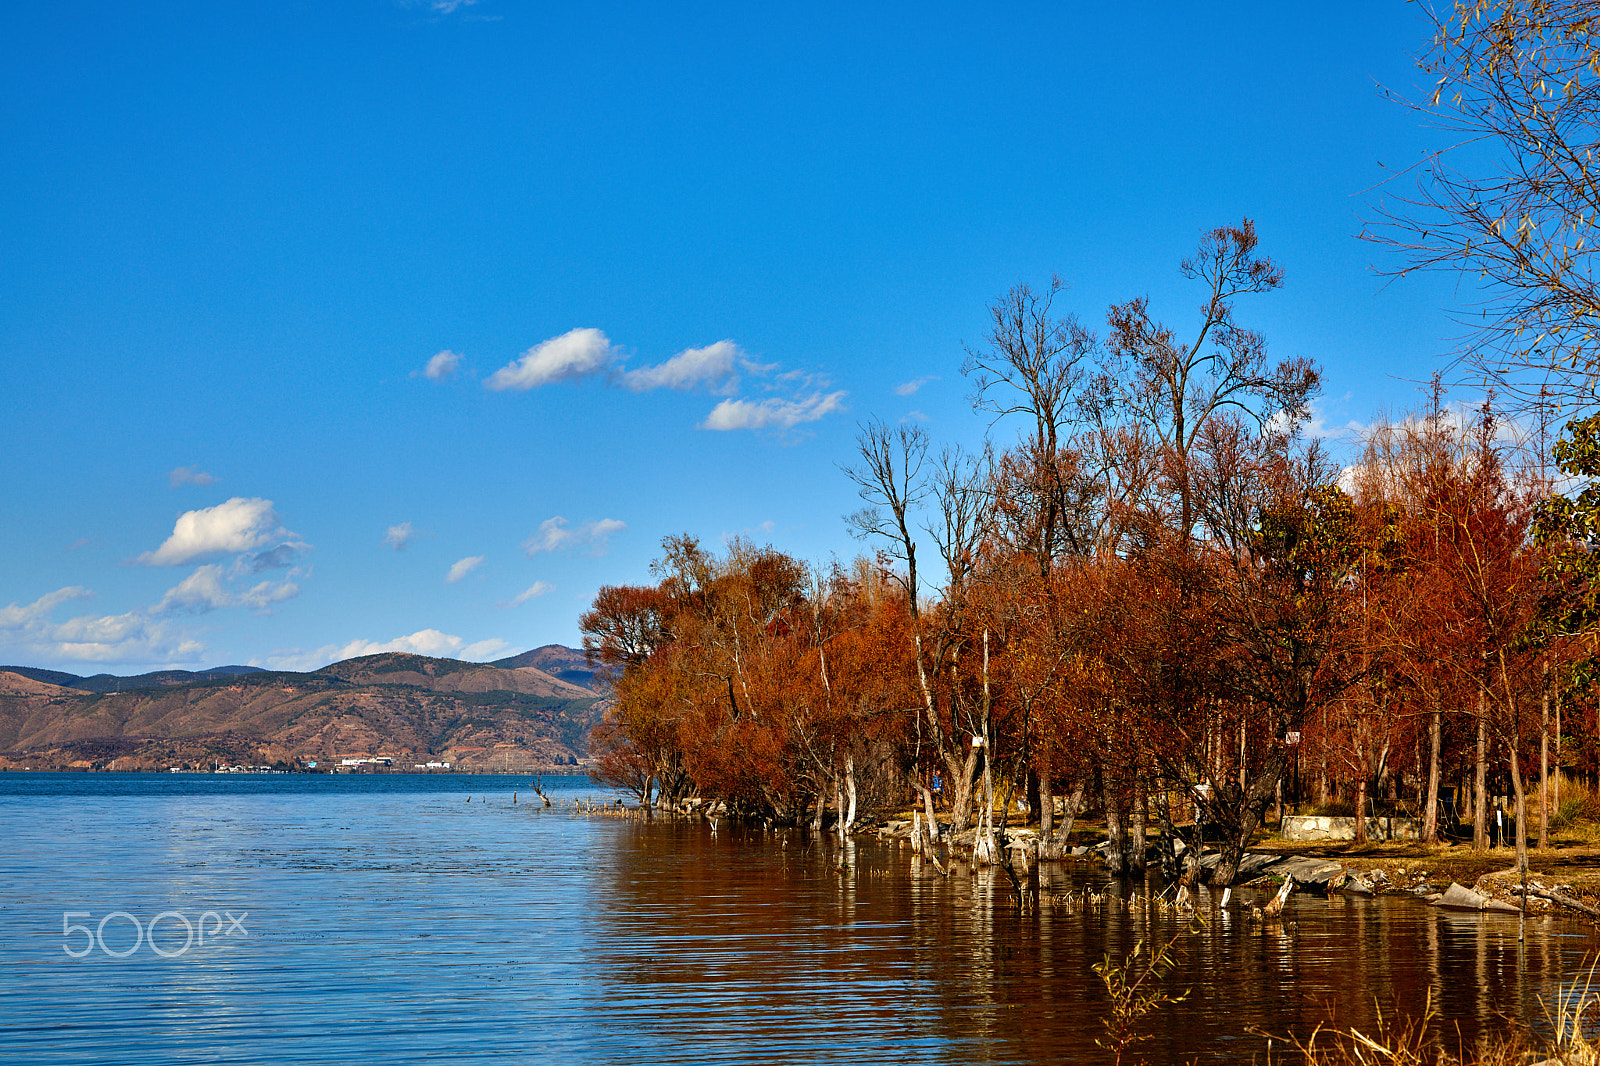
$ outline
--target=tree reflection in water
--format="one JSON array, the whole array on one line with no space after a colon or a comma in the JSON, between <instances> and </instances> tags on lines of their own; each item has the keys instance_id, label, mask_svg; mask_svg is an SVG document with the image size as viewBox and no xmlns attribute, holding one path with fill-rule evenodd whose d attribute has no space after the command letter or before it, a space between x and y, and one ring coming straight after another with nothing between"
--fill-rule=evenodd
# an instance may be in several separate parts
<instances>
[{"instance_id":1,"label":"tree reflection in water","mask_svg":"<svg viewBox=\"0 0 1600 1066\"><path fill-rule=\"evenodd\" d=\"M1035 870L1042 905L1019 915L1009 881L996 871L959 868L947 879L897 846L865 840L844 845L797 831L723 825L715 839L699 821L656 820L619 835L590 951L612 1022L627 1033L641 1060L717 1062L860 1061L1110 1062L1094 1042L1107 998L1091 966L1107 953L1120 958L1142 937L1163 939L1188 924L1188 917L1156 903L1160 883L1114 882L1088 865L1067 864ZM1266 1048L1253 1031L1308 1034L1319 1023L1372 1026L1376 1004L1419 1012L1430 991L1439 1010L1435 1026L1451 1047L1476 1045L1514 1018L1537 1030L1545 1017L1540 1003L1581 967L1588 930L1548 917L1529 917L1527 943L1518 945L1515 920L1438 912L1410 898L1291 897L1284 922L1252 923L1239 908L1271 893L1244 888L1230 911L1217 912L1212 894L1199 893L1205 928L1180 938L1172 984L1191 993L1148 1019L1152 1036L1136 1053L1148 1062L1248 1061Z\"/></svg>"}]
</instances>

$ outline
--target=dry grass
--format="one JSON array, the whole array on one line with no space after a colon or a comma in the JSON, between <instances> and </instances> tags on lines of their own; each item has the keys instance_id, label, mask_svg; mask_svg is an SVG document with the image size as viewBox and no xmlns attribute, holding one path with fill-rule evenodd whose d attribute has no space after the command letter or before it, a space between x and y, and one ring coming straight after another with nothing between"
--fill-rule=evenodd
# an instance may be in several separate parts
<instances>
[{"instance_id":1,"label":"dry grass","mask_svg":"<svg viewBox=\"0 0 1600 1066\"><path fill-rule=\"evenodd\" d=\"M1453 1055L1428 1033L1437 1012L1429 995L1420 1016L1411 1016L1379 1010L1376 1023L1368 1032L1352 1028L1339 1029L1319 1026L1306 1037L1292 1037L1279 1041L1292 1052L1280 1057L1297 1059L1308 1066L1468 1066L1506 1066L1527 1061L1520 1046L1506 1044L1475 1054Z\"/></svg>"},{"instance_id":2,"label":"dry grass","mask_svg":"<svg viewBox=\"0 0 1600 1066\"><path fill-rule=\"evenodd\" d=\"M1288 1052L1277 1057L1297 1059L1308 1066L1559 1066L1600 1066L1600 1044L1585 1039L1585 1020L1600 1010L1600 997L1594 965L1553 1003L1543 1004L1552 1034L1543 1046L1533 1043L1529 1034L1512 1031L1476 1048L1450 1048L1429 1031L1437 1013L1429 996L1420 1015L1410 1016L1379 1011L1377 1021L1368 1031L1319 1027L1307 1037L1277 1040Z\"/></svg>"},{"instance_id":3,"label":"dry grass","mask_svg":"<svg viewBox=\"0 0 1600 1066\"><path fill-rule=\"evenodd\" d=\"M1559 774L1552 776L1549 791L1551 803L1550 826L1553 831L1558 829L1569 833L1575 830L1584 832L1587 839L1600 839L1600 795L1585 782ZM1530 828L1536 826L1543 797L1540 789L1535 784L1527 798ZM1560 806L1555 805L1556 782L1559 777Z\"/></svg>"}]
</instances>

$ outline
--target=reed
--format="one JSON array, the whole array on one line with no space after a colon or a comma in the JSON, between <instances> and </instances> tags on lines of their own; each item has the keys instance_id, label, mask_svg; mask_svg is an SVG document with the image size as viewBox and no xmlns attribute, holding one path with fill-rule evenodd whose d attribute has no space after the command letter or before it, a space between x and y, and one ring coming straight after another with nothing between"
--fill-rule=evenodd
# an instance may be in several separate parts
<instances>
[{"instance_id":1,"label":"reed","mask_svg":"<svg viewBox=\"0 0 1600 1066\"><path fill-rule=\"evenodd\" d=\"M1511 1030L1476 1047L1452 1049L1433 1031L1438 1012L1429 993L1420 1014L1407 1015L1394 1010L1386 1013L1379 1009L1376 1023L1367 1030L1319 1026L1306 1038L1278 1038L1254 1029L1256 1035L1268 1037L1267 1062L1293 1060L1309 1066L1600 1066L1600 1042L1590 1038L1595 1014L1600 1013L1600 991L1596 991L1598 959L1570 985L1560 990L1553 1002L1543 1002L1550 1033L1542 1042L1533 1040L1532 1034Z\"/></svg>"}]
</instances>

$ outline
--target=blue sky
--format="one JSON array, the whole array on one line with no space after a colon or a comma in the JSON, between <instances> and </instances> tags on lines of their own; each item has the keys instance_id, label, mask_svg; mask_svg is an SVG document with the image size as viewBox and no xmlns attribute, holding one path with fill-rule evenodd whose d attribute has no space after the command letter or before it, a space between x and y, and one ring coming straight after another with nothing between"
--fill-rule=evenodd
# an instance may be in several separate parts
<instances>
[{"instance_id":1,"label":"blue sky","mask_svg":"<svg viewBox=\"0 0 1600 1066\"><path fill-rule=\"evenodd\" d=\"M1437 139L1377 88L1411 89L1426 28L1412 4L886 5L550 5L491 0L7 5L1 11L0 342L5 368L0 440L0 661L87 673L239 663L306 669L381 647L486 659L578 638L576 619L601 584L643 581L663 535L688 531L714 546L740 533L819 562L856 553L841 516L859 505L844 475L859 419L920 419L939 443L1015 439L971 411L961 353L985 335L987 306L1016 282L1068 281L1064 306L1101 331L1106 305L1140 295L1181 327L1200 298L1175 269L1205 229L1251 217L1287 285L1239 304L1239 320L1266 333L1275 355L1307 355L1327 374L1315 427L1327 433L1418 404L1418 387L1460 334L1448 312L1464 298L1447 277L1381 279L1382 251L1355 238L1387 172L1414 163Z\"/></svg>"}]
</instances>

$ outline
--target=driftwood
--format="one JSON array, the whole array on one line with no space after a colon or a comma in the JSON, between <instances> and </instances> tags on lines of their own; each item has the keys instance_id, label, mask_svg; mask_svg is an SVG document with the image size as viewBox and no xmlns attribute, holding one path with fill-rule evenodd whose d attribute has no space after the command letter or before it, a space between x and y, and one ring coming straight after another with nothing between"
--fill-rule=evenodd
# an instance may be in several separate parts
<instances>
[{"instance_id":1,"label":"driftwood","mask_svg":"<svg viewBox=\"0 0 1600 1066\"><path fill-rule=\"evenodd\" d=\"M1261 909L1263 917L1268 920L1273 920L1279 918L1282 912L1288 896L1293 889L1295 882L1293 876L1286 876L1276 896Z\"/></svg>"},{"instance_id":2,"label":"driftwood","mask_svg":"<svg viewBox=\"0 0 1600 1066\"><path fill-rule=\"evenodd\" d=\"M1193 908L1193 894L1192 889L1196 880L1198 865L1194 863L1185 862L1183 872L1179 879L1177 891L1175 897L1175 906L1179 908Z\"/></svg>"},{"instance_id":3,"label":"driftwood","mask_svg":"<svg viewBox=\"0 0 1600 1066\"><path fill-rule=\"evenodd\" d=\"M1525 894L1545 899L1563 906L1568 907L1595 918L1600 918L1600 909L1585 903L1563 893L1556 891L1543 889L1531 886L1524 888L1520 885L1511 887L1509 891L1513 894Z\"/></svg>"}]
</instances>

